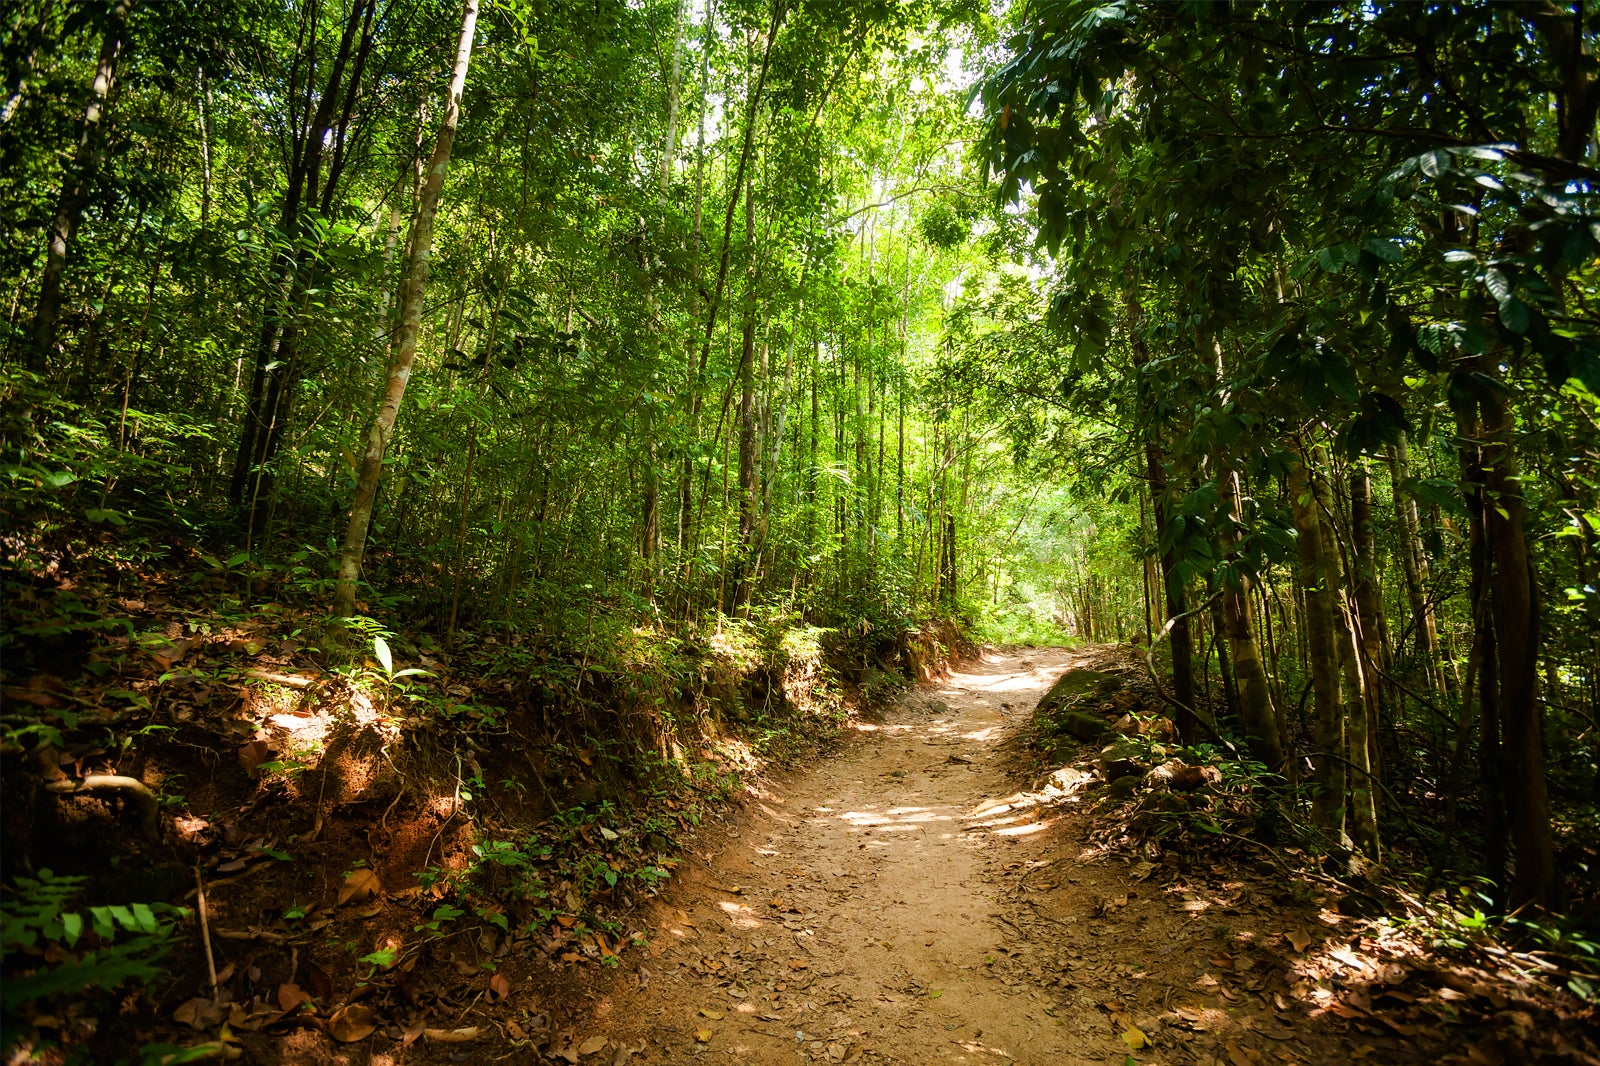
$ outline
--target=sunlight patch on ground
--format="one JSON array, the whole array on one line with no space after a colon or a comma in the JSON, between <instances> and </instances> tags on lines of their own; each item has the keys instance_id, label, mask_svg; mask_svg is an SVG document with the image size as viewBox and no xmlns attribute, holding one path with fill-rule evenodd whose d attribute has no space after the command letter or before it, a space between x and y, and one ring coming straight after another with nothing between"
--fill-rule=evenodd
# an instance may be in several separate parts
<instances>
[{"instance_id":1,"label":"sunlight patch on ground","mask_svg":"<svg viewBox=\"0 0 1600 1066\"><path fill-rule=\"evenodd\" d=\"M740 928L748 929L759 928L763 923L747 905L725 901L717 904L730 918L731 923Z\"/></svg>"},{"instance_id":2,"label":"sunlight patch on ground","mask_svg":"<svg viewBox=\"0 0 1600 1066\"><path fill-rule=\"evenodd\" d=\"M987 1046L976 1040L959 1042L961 1049L973 1054L980 1054L997 1056L1008 1059L1013 1057L1002 1048Z\"/></svg>"},{"instance_id":3,"label":"sunlight patch on ground","mask_svg":"<svg viewBox=\"0 0 1600 1066\"><path fill-rule=\"evenodd\" d=\"M967 688L988 692L1005 693L1026 690L1031 691L1037 689L1039 685L1038 671L1028 673L1007 675L996 678L983 675L953 675Z\"/></svg>"},{"instance_id":4,"label":"sunlight patch on ground","mask_svg":"<svg viewBox=\"0 0 1600 1066\"><path fill-rule=\"evenodd\" d=\"M1018 837L1030 835L1047 829L1054 823L1055 819L1040 819L1029 823L997 828L993 831L997 836Z\"/></svg>"},{"instance_id":5,"label":"sunlight patch on ground","mask_svg":"<svg viewBox=\"0 0 1600 1066\"><path fill-rule=\"evenodd\" d=\"M917 807L900 807L881 813L870 811L850 811L839 815L839 819L848 823L854 828L911 830L924 823L953 821L952 815L938 813L927 808Z\"/></svg>"}]
</instances>

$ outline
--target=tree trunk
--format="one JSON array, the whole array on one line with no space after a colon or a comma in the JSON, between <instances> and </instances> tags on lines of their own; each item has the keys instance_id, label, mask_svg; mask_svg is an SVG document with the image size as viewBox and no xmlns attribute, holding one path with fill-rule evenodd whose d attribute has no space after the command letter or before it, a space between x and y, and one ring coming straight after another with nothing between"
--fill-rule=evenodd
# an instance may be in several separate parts
<instances>
[{"instance_id":1,"label":"tree trunk","mask_svg":"<svg viewBox=\"0 0 1600 1066\"><path fill-rule=\"evenodd\" d=\"M229 490L230 503L245 507L246 526L253 535L263 529L261 504L271 495L271 464L283 439L300 374L298 320L314 280L315 256L303 254L316 235L310 223L313 211L329 214L344 166L344 144L365 64L373 44L375 0L366 0L350 8L312 119L292 143L288 180L280 214L279 239L283 243L273 261L270 291L257 344L250 392L247 397ZM290 87L291 106L298 93L302 56L296 59ZM319 186L327 150L332 152L326 181ZM315 68L315 33L311 33L312 62L306 66ZM349 83L345 84L345 70L354 63ZM314 17L314 7L304 17Z\"/></svg>"},{"instance_id":2,"label":"tree trunk","mask_svg":"<svg viewBox=\"0 0 1600 1066\"><path fill-rule=\"evenodd\" d=\"M1475 639L1482 657L1480 762L1485 782L1489 876L1498 884L1504 883L1506 835L1514 853L1514 871L1505 900L1512 907L1554 908L1559 902L1559 881L1555 871L1543 753L1542 716L1536 699L1538 634L1534 595L1535 581L1524 528L1525 505L1513 437L1515 420L1507 402L1504 381L1495 360L1480 355L1461 368L1456 411L1462 465L1472 526L1471 559L1475 603L1487 592L1488 609L1475 619Z\"/></svg>"},{"instance_id":3,"label":"tree trunk","mask_svg":"<svg viewBox=\"0 0 1600 1066\"><path fill-rule=\"evenodd\" d=\"M1304 598L1306 658L1311 680L1313 734L1318 756L1313 761L1312 815L1316 823L1340 839L1343 833L1346 785L1344 708L1341 687L1340 658L1335 632L1337 604L1336 558L1328 558L1323 505L1326 493L1318 493L1307 456L1314 454L1309 447L1301 446L1301 460L1290 472L1288 488L1295 527L1300 581Z\"/></svg>"},{"instance_id":4,"label":"tree trunk","mask_svg":"<svg viewBox=\"0 0 1600 1066\"><path fill-rule=\"evenodd\" d=\"M354 614L355 594L383 461L416 357L422 312L432 253L434 223L460 115L460 105L471 56L478 10L478 0L466 0L463 18L441 130L429 161L411 230L408 252L408 267L401 291L399 330L389 364L385 390L372 423L362 461L341 554L332 612L340 618Z\"/></svg>"},{"instance_id":5,"label":"tree trunk","mask_svg":"<svg viewBox=\"0 0 1600 1066\"><path fill-rule=\"evenodd\" d=\"M1556 874L1543 750L1542 715L1537 698L1538 629L1535 598L1536 581L1525 534L1525 503L1514 439L1514 418L1495 362L1479 356L1467 373L1475 372L1479 381L1489 381L1476 395L1483 479L1475 488L1481 493L1491 579L1490 613L1498 662L1499 705L1504 753L1505 795L1514 862L1509 903L1514 907L1532 906L1552 911L1559 904L1560 882Z\"/></svg>"},{"instance_id":6,"label":"tree trunk","mask_svg":"<svg viewBox=\"0 0 1600 1066\"><path fill-rule=\"evenodd\" d=\"M1355 624L1352 646L1359 654L1361 695L1350 724L1348 755L1355 773L1351 780L1351 834L1357 846L1375 862L1380 856L1378 831L1377 742L1385 704L1382 672L1388 667L1384 657L1381 595L1377 580L1376 540L1374 531L1372 486L1366 458L1358 456L1350 472L1351 526L1350 590Z\"/></svg>"},{"instance_id":7,"label":"tree trunk","mask_svg":"<svg viewBox=\"0 0 1600 1066\"><path fill-rule=\"evenodd\" d=\"M1252 753L1273 772L1284 771L1284 754L1268 680L1262 664L1250 612L1249 599L1250 577L1238 569L1224 581L1221 602L1222 620L1239 701L1239 712ZM1238 474L1224 468L1219 468L1224 510L1235 525L1242 520ZM1231 531L1225 538L1224 548L1230 555L1237 538Z\"/></svg>"},{"instance_id":8,"label":"tree trunk","mask_svg":"<svg viewBox=\"0 0 1600 1066\"><path fill-rule=\"evenodd\" d=\"M88 103L82 119L76 153L63 178L54 218L48 232L47 254L29 350L28 369L43 375L55 347L62 302L62 285L69 247L104 156L104 117L115 80L117 60L120 56L131 0L116 0L110 11Z\"/></svg>"},{"instance_id":9,"label":"tree trunk","mask_svg":"<svg viewBox=\"0 0 1600 1066\"><path fill-rule=\"evenodd\" d=\"M1410 476L1408 446L1403 435L1390 452L1389 457L1394 505L1400 534L1400 555L1415 642L1431 687L1435 692L1444 693L1447 687L1446 673L1440 658L1440 645L1434 608L1428 596L1429 568L1420 535L1420 519L1415 499L1403 488Z\"/></svg>"}]
</instances>

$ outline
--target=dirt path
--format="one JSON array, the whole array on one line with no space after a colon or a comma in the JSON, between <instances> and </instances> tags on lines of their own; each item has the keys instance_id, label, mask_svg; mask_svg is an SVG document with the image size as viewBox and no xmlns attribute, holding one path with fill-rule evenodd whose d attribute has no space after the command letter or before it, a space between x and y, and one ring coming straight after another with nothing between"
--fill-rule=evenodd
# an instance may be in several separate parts
<instances>
[{"instance_id":1,"label":"dirt path","mask_svg":"<svg viewBox=\"0 0 1600 1066\"><path fill-rule=\"evenodd\" d=\"M1011 881L1047 860L1038 824L1021 817L970 817L1014 790L999 748L1061 672L1089 656L1060 649L984 657L965 666L938 688L911 694L883 724L859 726L862 736L838 755L759 798L757 809L705 865L696 863L666 900L661 923L652 930L652 959L600 1008L614 1036L643 1061L687 1061L697 1054L760 1063L835 1061L1066 1063L1120 1061L1129 1050L1102 1012L1088 1032L1029 978L1018 928L1005 922ZM1107 883L1111 872L1080 878L1085 891L1127 891Z\"/></svg>"}]
</instances>

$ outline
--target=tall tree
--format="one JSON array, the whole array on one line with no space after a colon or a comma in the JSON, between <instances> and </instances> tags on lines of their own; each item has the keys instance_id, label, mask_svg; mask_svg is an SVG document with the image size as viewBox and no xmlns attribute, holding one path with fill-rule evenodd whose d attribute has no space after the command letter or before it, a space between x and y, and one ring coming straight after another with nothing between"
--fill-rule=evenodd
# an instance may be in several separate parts
<instances>
[{"instance_id":1,"label":"tall tree","mask_svg":"<svg viewBox=\"0 0 1600 1066\"><path fill-rule=\"evenodd\" d=\"M63 274L66 268L70 244L104 160L106 140L105 116L115 84L118 60L122 52L131 0L113 0L102 33L102 43L80 128L75 153L64 174L48 236L46 258L32 329L28 366L37 373L43 373L56 347L58 323L61 315Z\"/></svg>"},{"instance_id":2,"label":"tall tree","mask_svg":"<svg viewBox=\"0 0 1600 1066\"><path fill-rule=\"evenodd\" d=\"M399 302L399 328L389 362L384 389L367 436L340 556L332 609L338 618L353 615L359 575L384 461L417 356L424 303L433 252L435 222L461 114L461 103L472 54L478 14L478 0L466 0L439 133L428 161L408 240L405 272Z\"/></svg>"}]
</instances>

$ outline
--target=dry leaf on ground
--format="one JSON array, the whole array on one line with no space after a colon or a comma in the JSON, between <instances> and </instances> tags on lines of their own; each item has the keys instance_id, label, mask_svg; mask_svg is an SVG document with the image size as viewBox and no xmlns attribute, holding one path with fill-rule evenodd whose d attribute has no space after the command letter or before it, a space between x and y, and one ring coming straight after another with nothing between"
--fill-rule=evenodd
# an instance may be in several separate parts
<instances>
[{"instance_id":1,"label":"dry leaf on ground","mask_svg":"<svg viewBox=\"0 0 1600 1066\"><path fill-rule=\"evenodd\" d=\"M276 995L278 1007L286 1013L312 1001L313 997L299 986L292 983L283 983L278 987Z\"/></svg>"},{"instance_id":2,"label":"dry leaf on ground","mask_svg":"<svg viewBox=\"0 0 1600 1066\"><path fill-rule=\"evenodd\" d=\"M185 1002L174 1011L173 1017L175 1021L189 1026L197 1032L219 1024L229 1015L228 1005L222 999L214 1000L197 997Z\"/></svg>"},{"instance_id":3,"label":"dry leaf on ground","mask_svg":"<svg viewBox=\"0 0 1600 1066\"><path fill-rule=\"evenodd\" d=\"M345 1043L360 1041L375 1032L377 1027L375 1014L370 1008L362 1004L351 1004L336 1011L329 1019L328 1032L335 1040Z\"/></svg>"},{"instance_id":4,"label":"dry leaf on ground","mask_svg":"<svg viewBox=\"0 0 1600 1066\"><path fill-rule=\"evenodd\" d=\"M357 869L347 876L336 899L336 905L343 905L348 902L361 902L371 897L380 891L381 883L376 873L369 869Z\"/></svg>"}]
</instances>

